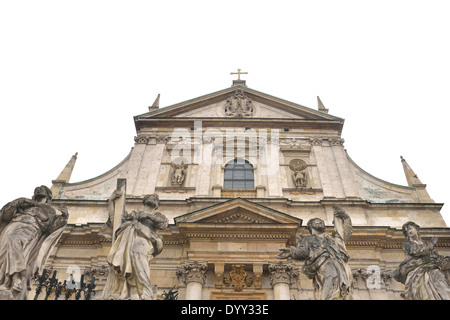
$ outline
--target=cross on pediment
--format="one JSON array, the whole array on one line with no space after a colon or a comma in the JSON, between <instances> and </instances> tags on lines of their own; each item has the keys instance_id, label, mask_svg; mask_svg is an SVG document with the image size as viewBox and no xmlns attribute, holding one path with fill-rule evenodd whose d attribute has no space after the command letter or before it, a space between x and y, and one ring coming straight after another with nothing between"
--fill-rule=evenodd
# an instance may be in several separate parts
<instances>
[{"instance_id":1,"label":"cross on pediment","mask_svg":"<svg viewBox=\"0 0 450 320\"><path fill-rule=\"evenodd\" d=\"M238 79L236 80L241 80L240 77L241 74L248 74L248 72L241 72L241 69L238 69L237 68L238 72L233 72L229 73L232 75L236 74L238 75Z\"/></svg>"}]
</instances>

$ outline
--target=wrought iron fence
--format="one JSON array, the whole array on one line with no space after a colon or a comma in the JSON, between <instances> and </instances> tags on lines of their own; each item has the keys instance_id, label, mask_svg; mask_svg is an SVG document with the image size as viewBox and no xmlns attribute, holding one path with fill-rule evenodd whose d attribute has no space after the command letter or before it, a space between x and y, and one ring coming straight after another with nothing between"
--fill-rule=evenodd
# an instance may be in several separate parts
<instances>
[{"instance_id":1,"label":"wrought iron fence","mask_svg":"<svg viewBox=\"0 0 450 320\"><path fill-rule=\"evenodd\" d=\"M44 269L41 275L35 277L36 288L35 293L34 300L62 300L63 296L65 300L90 300L95 293L94 289L96 286L95 281L96 279L93 275L89 281L85 282L85 274L81 275L80 281L77 283L71 273L69 280L60 281L56 276L58 271L54 270L52 275L50 278L51 270ZM45 289L45 295L43 299L41 294Z\"/></svg>"}]
</instances>

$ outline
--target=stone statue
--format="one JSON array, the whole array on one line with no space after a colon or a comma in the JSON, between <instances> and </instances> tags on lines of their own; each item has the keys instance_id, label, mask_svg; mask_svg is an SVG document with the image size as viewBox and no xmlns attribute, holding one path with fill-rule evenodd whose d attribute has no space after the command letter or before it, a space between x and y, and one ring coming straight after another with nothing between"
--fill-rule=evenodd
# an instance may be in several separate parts
<instances>
[{"instance_id":1,"label":"stone statue","mask_svg":"<svg viewBox=\"0 0 450 320\"><path fill-rule=\"evenodd\" d=\"M307 165L305 161L300 159L292 159L289 163L289 167L293 172L292 178L293 178L294 185L298 188L302 187L306 187L307 183L307 179L306 172L303 170L307 168Z\"/></svg>"},{"instance_id":2,"label":"stone statue","mask_svg":"<svg viewBox=\"0 0 450 320\"><path fill-rule=\"evenodd\" d=\"M32 198L19 198L6 204L0 211L0 300L26 300L28 293L31 288L31 280L36 273L40 274L51 250L58 241L63 232L68 220L68 212L65 206L58 207L59 213L51 206L52 198L52 191L46 185L35 188Z\"/></svg>"},{"instance_id":3,"label":"stone statue","mask_svg":"<svg viewBox=\"0 0 450 320\"><path fill-rule=\"evenodd\" d=\"M305 172L299 171L294 171L293 176L294 183L297 188L304 187L306 187L306 184L307 180Z\"/></svg>"},{"instance_id":4,"label":"stone statue","mask_svg":"<svg viewBox=\"0 0 450 320\"><path fill-rule=\"evenodd\" d=\"M402 247L405 253L405 259L394 272L394 279L405 285L405 300L449 300L450 292L449 282L450 278L450 257L445 257L438 254L434 249L438 239L434 237L429 241L422 240L420 233L420 227L410 220L401 227L406 239Z\"/></svg>"},{"instance_id":5,"label":"stone statue","mask_svg":"<svg viewBox=\"0 0 450 320\"><path fill-rule=\"evenodd\" d=\"M171 179L172 185L179 186L181 186L185 178L185 171L187 168L187 164L184 164L184 162L182 162L179 164L172 163L171 165L173 169L173 171L171 175Z\"/></svg>"},{"instance_id":6,"label":"stone statue","mask_svg":"<svg viewBox=\"0 0 450 320\"><path fill-rule=\"evenodd\" d=\"M107 257L107 261L110 267L110 271L108 277L103 293L103 299L114 300L156 300L150 280L150 260L161 252L163 248L163 241L156 231L166 229L168 225L168 219L159 212L154 212L159 206L159 197L155 194L144 196L143 203L143 210L136 211L134 210L130 213L124 211L122 216L121 223L115 233L112 247ZM122 192L115 190L109 199L109 203L114 203L114 201L122 196ZM109 217L108 221L112 220L114 215L114 210L110 204Z\"/></svg>"},{"instance_id":7,"label":"stone statue","mask_svg":"<svg viewBox=\"0 0 450 320\"><path fill-rule=\"evenodd\" d=\"M313 280L314 294L316 300L348 300L352 299L353 283L352 273L348 265L349 257L344 242L352 235L352 228L351 219L341 207L334 206L334 225L335 231L330 235L325 233L325 226L324 221L318 218L314 218L308 221L307 228L311 234L303 238L298 235L296 246L294 247L280 249L281 253L275 257L282 259L287 258L292 258L296 260L306 260L301 270L307 277Z\"/></svg>"}]
</instances>

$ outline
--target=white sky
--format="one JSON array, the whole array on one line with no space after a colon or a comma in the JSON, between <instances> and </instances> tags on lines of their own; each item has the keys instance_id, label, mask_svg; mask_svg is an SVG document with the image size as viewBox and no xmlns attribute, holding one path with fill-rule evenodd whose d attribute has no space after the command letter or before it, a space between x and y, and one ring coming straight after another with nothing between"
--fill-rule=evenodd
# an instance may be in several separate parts
<instances>
[{"instance_id":1,"label":"white sky","mask_svg":"<svg viewBox=\"0 0 450 320\"><path fill-rule=\"evenodd\" d=\"M242 77L250 88L316 109L318 95L332 115L346 119L342 137L349 155L364 170L388 182L407 185L399 156L404 156L436 202L446 203L440 212L450 226L450 194L447 187L450 177L447 158L449 146L448 119L450 107L450 25L448 0L306 1L210 1L82 1L37 1L5 0L0 2L0 174L1 181L0 206L20 196L31 197L35 187L43 184L49 187L75 152L79 153L71 182L86 180L106 172L125 158L134 144L135 130L133 116L145 113L160 92L162 107L227 88L236 77L229 74L240 68L250 74Z\"/></svg>"}]
</instances>

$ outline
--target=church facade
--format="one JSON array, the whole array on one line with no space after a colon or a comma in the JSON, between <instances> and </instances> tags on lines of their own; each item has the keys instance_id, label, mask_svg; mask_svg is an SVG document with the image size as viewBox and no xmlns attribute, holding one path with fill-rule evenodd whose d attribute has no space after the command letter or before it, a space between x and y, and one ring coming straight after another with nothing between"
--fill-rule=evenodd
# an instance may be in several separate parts
<instances>
[{"instance_id":1,"label":"church facade","mask_svg":"<svg viewBox=\"0 0 450 320\"><path fill-rule=\"evenodd\" d=\"M95 298L100 297L109 271L106 260L113 242L100 232L108 217L108 199L116 189L124 190L123 208L127 211L138 210L142 205L143 196L157 194L160 200L159 211L169 219L169 227L159 233L163 240L163 251L151 260L151 281L160 300L171 290L177 290L178 299L213 300L217 299L252 300L292 299L297 300L313 299L313 283L300 270L304 262L275 258L281 249L295 244L297 238L309 235L306 225L309 219L317 217L325 221L327 232L333 233L333 206L340 206L352 219L353 233L345 244L350 257L349 264L353 273L354 299L403 299L403 285L393 279L393 272L404 258L402 224L411 220L420 225L423 238L438 236L437 248L441 254L450 255L450 233L440 213L443 204L435 203L406 160L401 158L408 185L402 186L389 183L373 176L354 163L345 150L342 134L344 120L330 114L318 97L318 109L312 109L247 87L245 80L234 80L231 87L167 107L159 108L159 96L146 113L134 117L136 133L132 150L121 163L100 176L81 182L70 182L70 175L77 159L75 154L52 185L53 205L67 205L70 216L64 233L47 261L47 269L57 270L59 279L79 279L81 275L96 277Z\"/></svg>"}]
</instances>

